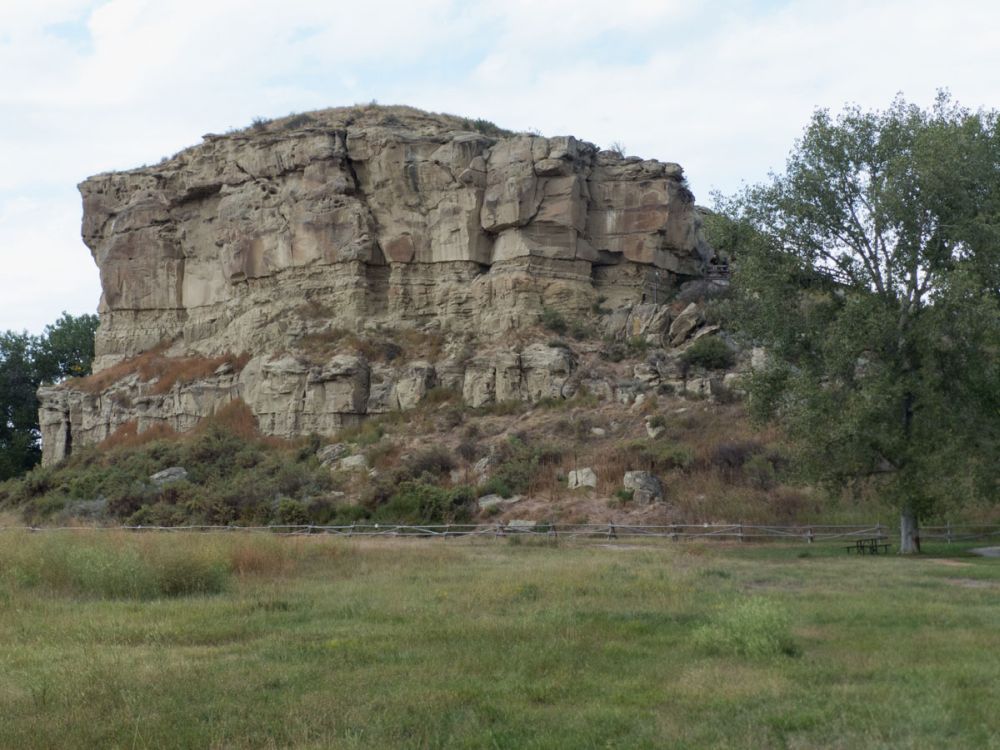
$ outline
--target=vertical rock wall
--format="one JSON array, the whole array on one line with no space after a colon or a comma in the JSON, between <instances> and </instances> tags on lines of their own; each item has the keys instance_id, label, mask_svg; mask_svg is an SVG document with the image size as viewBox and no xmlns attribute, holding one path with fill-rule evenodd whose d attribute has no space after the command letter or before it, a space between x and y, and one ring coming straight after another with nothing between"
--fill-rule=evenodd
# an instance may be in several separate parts
<instances>
[{"instance_id":1,"label":"vertical rock wall","mask_svg":"<svg viewBox=\"0 0 1000 750\"><path fill-rule=\"evenodd\" d=\"M84 205L83 236L100 270L102 290L95 370L122 368L123 378L94 392L94 382L41 390L45 461L60 459L74 445L98 441L127 421L185 429L233 398L243 398L269 434L329 433L370 413L412 406L438 382L462 390L473 404L493 399L555 396L573 368L572 357L541 355L537 350L507 351L503 343L514 332L530 329L545 307L584 320L600 297L624 309L700 274L711 253L700 238L697 212L678 165L622 157L575 138L475 132L465 120L398 107L366 107L320 111L221 136L206 135L203 143L155 166L92 177L80 185ZM381 366L342 351L316 351L315 340L348 333L375 339L400 330L436 334L452 344L434 363L419 359ZM163 395L126 365L158 346L165 357L251 354L246 368L182 383ZM456 360L459 343L479 349L479 358Z\"/></svg>"}]
</instances>

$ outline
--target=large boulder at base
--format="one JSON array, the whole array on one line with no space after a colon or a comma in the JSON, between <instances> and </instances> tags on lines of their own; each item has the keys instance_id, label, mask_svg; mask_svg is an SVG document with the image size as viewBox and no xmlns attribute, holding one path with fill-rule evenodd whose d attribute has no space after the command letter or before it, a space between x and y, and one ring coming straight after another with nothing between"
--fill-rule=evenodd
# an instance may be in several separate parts
<instances>
[{"instance_id":1,"label":"large boulder at base","mask_svg":"<svg viewBox=\"0 0 1000 750\"><path fill-rule=\"evenodd\" d=\"M640 505L645 505L662 500L664 496L662 483L659 478L648 472L639 470L625 472L623 483L624 489L633 491L633 501Z\"/></svg>"},{"instance_id":2,"label":"large boulder at base","mask_svg":"<svg viewBox=\"0 0 1000 750\"><path fill-rule=\"evenodd\" d=\"M567 485L569 489L588 488L596 488L597 484L597 474L590 468L584 468L570 471L567 478Z\"/></svg>"}]
</instances>

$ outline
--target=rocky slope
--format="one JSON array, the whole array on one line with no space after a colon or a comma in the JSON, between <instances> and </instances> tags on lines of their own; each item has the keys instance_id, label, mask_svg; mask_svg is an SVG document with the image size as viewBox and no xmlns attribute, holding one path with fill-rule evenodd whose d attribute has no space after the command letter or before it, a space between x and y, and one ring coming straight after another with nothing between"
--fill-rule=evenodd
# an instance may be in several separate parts
<instances>
[{"instance_id":1,"label":"rocky slope","mask_svg":"<svg viewBox=\"0 0 1000 750\"><path fill-rule=\"evenodd\" d=\"M412 407L436 387L459 391L472 406L512 399L566 398L583 386L613 398L636 388L579 368L580 354L564 344L551 346L539 322L586 336L625 339L638 336L658 345L681 345L703 323L696 308L670 302L681 285L701 277L714 257L700 235L700 216L678 165L623 156L574 138L507 133L487 124L400 107L370 106L327 110L265 123L235 133L205 136L203 143L151 167L93 177L80 184L84 207L83 236L99 268L103 290L94 377L40 390L44 461L51 464L79 445L99 442L127 424L141 431L161 424L183 432L238 397L251 408L265 434L287 437L311 433L330 434L371 414ZM649 364L636 380L676 376Z\"/></svg>"}]
</instances>

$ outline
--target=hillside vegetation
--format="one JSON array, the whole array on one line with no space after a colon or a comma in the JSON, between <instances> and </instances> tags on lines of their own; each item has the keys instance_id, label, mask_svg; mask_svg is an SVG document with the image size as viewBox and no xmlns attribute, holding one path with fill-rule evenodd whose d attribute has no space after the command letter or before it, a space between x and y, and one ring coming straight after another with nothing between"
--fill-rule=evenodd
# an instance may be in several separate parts
<instances>
[{"instance_id":1,"label":"hillside vegetation","mask_svg":"<svg viewBox=\"0 0 1000 750\"><path fill-rule=\"evenodd\" d=\"M153 429L137 435L134 424L126 425L100 446L80 450L60 465L37 468L20 479L0 484L0 506L33 523L125 523L133 525L185 525L347 524L368 520L387 523L490 522L515 518L567 522L627 521L633 523L767 522L778 523L892 521L892 512L871 496L829 492L795 482L795 454L776 432L752 427L740 403L725 404L667 395L647 399L637 407L604 402L587 395L530 406L517 401L474 410L449 391L434 392L419 409L376 417L339 434L340 452L364 460L360 470L320 462L325 441L316 437L290 442L259 436L252 413L238 401L186 435ZM664 502L641 505L621 485L625 470L649 470L664 480ZM996 521L995 507L948 508L950 520ZM598 486L570 489L566 480L571 470L593 468ZM187 479L160 486L149 479L154 473L176 465L188 469ZM497 495L504 501L480 509L478 498Z\"/></svg>"}]
</instances>

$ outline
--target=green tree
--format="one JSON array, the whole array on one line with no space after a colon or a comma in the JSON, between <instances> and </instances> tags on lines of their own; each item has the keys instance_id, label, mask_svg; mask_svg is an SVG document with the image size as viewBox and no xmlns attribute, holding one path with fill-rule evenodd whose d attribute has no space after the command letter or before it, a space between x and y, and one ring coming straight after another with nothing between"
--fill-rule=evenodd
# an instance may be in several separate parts
<instances>
[{"instance_id":1,"label":"green tree","mask_svg":"<svg viewBox=\"0 0 1000 750\"><path fill-rule=\"evenodd\" d=\"M901 552L919 551L919 518L948 502L996 502L1000 494L996 468L1000 454L1000 131L997 112L968 111L941 94L928 111L897 98L887 110L868 112L852 106L836 117L817 110L791 154L784 172L731 198L716 198L720 212L709 228L713 242L736 258L731 321L749 340L766 348L768 363L750 378L750 408L756 418L781 421L802 449L803 466L812 477L839 485L863 484L875 489L901 509Z\"/></svg>"},{"instance_id":2,"label":"green tree","mask_svg":"<svg viewBox=\"0 0 1000 750\"><path fill-rule=\"evenodd\" d=\"M94 336L98 322L97 315L74 316L64 313L55 323L46 327L41 336L9 331L0 334L0 481L22 473L36 464L40 460L37 390L42 383L58 382L68 377L88 374L94 354Z\"/></svg>"}]
</instances>

